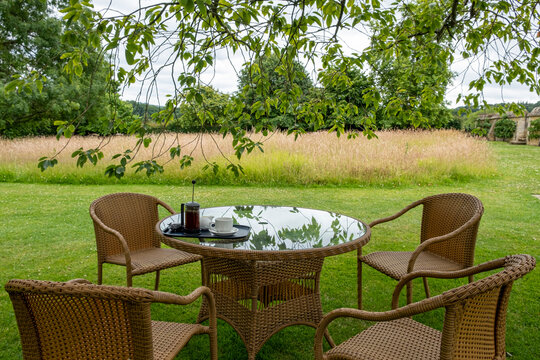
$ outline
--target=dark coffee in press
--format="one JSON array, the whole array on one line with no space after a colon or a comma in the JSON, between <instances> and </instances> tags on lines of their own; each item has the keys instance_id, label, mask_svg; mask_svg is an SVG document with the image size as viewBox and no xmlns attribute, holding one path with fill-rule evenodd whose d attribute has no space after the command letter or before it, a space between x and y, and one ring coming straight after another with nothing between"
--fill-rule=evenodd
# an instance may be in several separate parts
<instances>
[{"instance_id":1,"label":"dark coffee in press","mask_svg":"<svg viewBox=\"0 0 540 360\"><path fill-rule=\"evenodd\" d=\"M193 180L192 183L193 184L192 201L182 205L182 216L183 216L182 220L184 231L187 233L196 233L200 232L200 226L199 211L200 207L199 203L194 201L194 190L195 180Z\"/></svg>"},{"instance_id":2,"label":"dark coffee in press","mask_svg":"<svg viewBox=\"0 0 540 360\"><path fill-rule=\"evenodd\" d=\"M200 231L199 208L199 204L193 202L185 204L185 217L184 232L195 233Z\"/></svg>"}]
</instances>

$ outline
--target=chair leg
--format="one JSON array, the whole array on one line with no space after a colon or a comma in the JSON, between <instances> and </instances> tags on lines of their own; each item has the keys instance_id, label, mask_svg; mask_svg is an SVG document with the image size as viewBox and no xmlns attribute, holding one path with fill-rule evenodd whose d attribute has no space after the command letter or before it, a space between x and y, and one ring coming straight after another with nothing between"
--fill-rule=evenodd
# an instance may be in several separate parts
<instances>
[{"instance_id":1,"label":"chair leg","mask_svg":"<svg viewBox=\"0 0 540 360\"><path fill-rule=\"evenodd\" d=\"M336 345L334 341L328 331L328 329L325 329L324 336L326 339L331 348L334 348Z\"/></svg>"},{"instance_id":2,"label":"chair leg","mask_svg":"<svg viewBox=\"0 0 540 360\"><path fill-rule=\"evenodd\" d=\"M426 298L430 298L430 291L427 278L424 277L423 280L424 286L426 297Z\"/></svg>"},{"instance_id":3,"label":"chair leg","mask_svg":"<svg viewBox=\"0 0 540 360\"><path fill-rule=\"evenodd\" d=\"M406 286L407 290L407 304L411 304L412 302L412 281L409 281Z\"/></svg>"},{"instance_id":4,"label":"chair leg","mask_svg":"<svg viewBox=\"0 0 540 360\"><path fill-rule=\"evenodd\" d=\"M102 277L103 263L99 262L98 263L98 267L97 282L100 286L102 283Z\"/></svg>"},{"instance_id":5,"label":"chair leg","mask_svg":"<svg viewBox=\"0 0 540 360\"><path fill-rule=\"evenodd\" d=\"M210 333L209 332L210 342L210 359L213 360L217 360L218 358L218 352L217 335L215 331Z\"/></svg>"},{"instance_id":6,"label":"chair leg","mask_svg":"<svg viewBox=\"0 0 540 360\"><path fill-rule=\"evenodd\" d=\"M157 270L156 272L155 287L155 291L157 291L159 287L160 274L160 270Z\"/></svg>"},{"instance_id":7,"label":"chair leg","mask_svg":"<svg viewBox=\"0 0 540 360\"><path fill-rule=\"evenodd\" d=\"M360 247L357 251L357 284L358 304L358 309L362 310L362 262L360 258L361 254L361 249Z\"/></svg>"},{"instance_id":8,"label":"chair leg","mask_svg":"<svg viewBox=\"0 0 540 360\"><path fill-rule=\"evenodd\" d=\"M474 280L474 275L469 275L468 279L469 283L472 283Z\"/></svg>"}]
</instances>

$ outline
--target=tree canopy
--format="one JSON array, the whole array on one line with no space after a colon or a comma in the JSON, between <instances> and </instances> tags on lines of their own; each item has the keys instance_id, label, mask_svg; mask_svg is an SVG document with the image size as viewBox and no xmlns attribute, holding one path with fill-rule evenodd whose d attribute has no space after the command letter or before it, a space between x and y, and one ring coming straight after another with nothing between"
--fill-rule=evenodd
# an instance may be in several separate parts
<instances>
[{"instance_id":1,"label":"tree canopy","mask_svg":"<svg viewBox=\"0 0 540 360\"><path fill-rule=\"evenodd\" d=\"M294 88L299 94L298 102L303 103L307 101L311 91L313 90L313 84L304 66L296 60L291 61L292 69L283 70L281 58L274 54L265 58L254 59L254 64L249 63L244 66L239 74L238 83L238 94L241 100L247 107L243 110L250 113L252 109L257 109L267 103L278 103L281 95L290 93ZM264 113L264 118L266 122L263 126L276 127L283 129L291 129L304 125L299 125L295 116L294 109L285 107L278 109L274 107L270 107L270 111ZM245 128L250 128L252 121L251 116L247 121ZM258 87L262 85L267 88L263 91L258 91ZM288 76L289 72L295 75L292 77Z\"/></svg>"},{"instance_id":2,"label":"tree canopy","mask_svg":"<svg viewBox=\"0 0 540 360\"><path fill-rule=\"evenodd\" d=\"M68 6L62 10L68 29L62 37L68 43L79 25L85 29L86 43L76 45L62 56L68 61L63 68L69 75L79 75L81 66L90 60L88 48L97 51L103 61L112 61L114 73L109 80L126 87L134 83L148 83L148 96L158 91L156 78L167 71L174 89L160 111L151 118L164 126L173 121L176 110L187 103L202 105L207 95L205 77L215 71L223 54L237 54L244 58L244 67L250 75L250 82L224 110L228 116L218 119L204 107L195 113L201 122L215 125L225 135L230 133L238 157L263 145L251 139L244 124L248 123L253 131L267 133L276 127L266 120L271 113L291 114L297 123L311 124L316 129L326 124L339 135L345 131L348 119L356 118L364 136L373 137L377 112L389 113L417 127L426 122L425 111L436 111L444 96L449 66L459 59L480 65L469 85L471 92L460 97L466 104L476 107L483 104L482 92L487 82L503 86L515 82L527 85L531 91L540 94L538 75L540 60L538 29L540 22L538 2L525 0L496 1L492 0L405 0L389 3L376 0L284 0L276 1L230 0L181 0L141 3L132 11L124 13L105 9L95 9L87 0L70 0ZM355 68L379 81L361 91L363 109L359 109L358 102L334 96L316 96L306 100L298 79L304 78L296 63L312 64L316 86L324 90L346 88L351 84L350 69ZM261 59L279 58L275 71L289 86L275 89L261 65ZM339 38L346 31L370 38L366 48L350 51ZM139 138L134 147L149 145L148 126L145 117L140 124L129 128ZM161 169L154 159L146 159L133 165L139 170L143 165L149 174ZM119 164L109 170L109 175L122 176L129 161L118 153ZM171 157L178 157L182 166L182 150L177 143L171 147ZM35 70L22 72L35 82L42 74ZM235 172L243 170L238 164L231 162L228 167ZM259 100L248 105L242 99L252 96ZM305 127L299 126L289 130L296 134L305 131ZM384 80L384 71L393 78L393 85ZM73 123L60 124L60 132ZM91 154L101 153L97 147ZM428 70L437 68L435 75Z\"/></svg>"},{"instance_id":3,"label":"tree canopy","mask_svg":"<svg viewBox=\"0 0 540 360\"><path fill-rule=\"evenodd\" d=\"M109 66L99 60L99 48L87 48L87 61L77 71L76 77L62 71L63 66L68 62L61 56L75 47L85 46L86 40L83 28L78 25L73 27L69 41L61 42L64 29L64 23L52 14L55 6L67 6L68 1L52 1L48 3L41 0L7 0L0 3L0 134L8 137L30 135L56 134L54 123L67 125L60 127L61 131L69 136L76 131L83 134L90 132L107 132L118 102L113 83L108 82ZM16 77L34 73L39 75L31 85ZM2 91L19 85L19 93Z\"/></svg>"}]
</instances>

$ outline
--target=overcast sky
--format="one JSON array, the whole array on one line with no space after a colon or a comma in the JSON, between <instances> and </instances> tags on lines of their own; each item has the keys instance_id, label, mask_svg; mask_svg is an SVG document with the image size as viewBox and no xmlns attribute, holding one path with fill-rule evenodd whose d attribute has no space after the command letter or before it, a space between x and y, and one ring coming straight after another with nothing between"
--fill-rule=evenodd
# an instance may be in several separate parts
<instances>
[{"instance_id":1,"label":"overcast sky","mask_svg":"<svg viewBox=\"0 0 540 360\"><path fill-rule=\"evenodd\" d=\"M223 92L231 93L237 90L237 76L236 71L240 70L244 61L240 55L228 54L224 51L217 53L214 69L203 76L203 80L209 83L215 88ZM518 84L502 87L487 84L484 89L484 98L488 103L513 102L529 102L534 103L540 100L539 96L529 91L528 87ZM475 79L475 68L480 64L470 64L466 60L457 61L452 65L451 69L459 74L454 80L453 84L448 87L446 97L452 107L456 106L455 100L459 94L467 94L469 81ZM147 101L153 104L164 103L165 95L174 93L170 72L165 72L157 76L159 94L153 94L151 98L147 100L144 96L138 99L138 96L141 92L141 82L135 83L129 88L123 90L122 96L123 100L132 100ZM140 2L143 6L157 1L153 0L93 0L96 11L104 9L111 3L110 8L118 10L124 13L137 7ZM341 40L347 52L360 52L367 44L367 38L356 31L341 32ZM146 88L142 88L142 93L146 94ZM308 73L312 70L307 66Z\"/></svg>"}]
</instances>

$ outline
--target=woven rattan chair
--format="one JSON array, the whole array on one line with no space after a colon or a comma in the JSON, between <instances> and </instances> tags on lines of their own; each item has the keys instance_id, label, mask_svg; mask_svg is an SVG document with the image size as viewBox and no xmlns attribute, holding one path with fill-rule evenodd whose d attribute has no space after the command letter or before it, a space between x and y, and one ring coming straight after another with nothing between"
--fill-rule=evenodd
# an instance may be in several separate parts
<instances>
[{"instance_id":1,"label":"woven rattan chair","mask_svg":"<svg viewBox=\"0 0 540 360\"><path fill-rule=\"evenodd\" d=\"M409 273L416 270L444 270L451 271L463 269L472 266L474 261L474 252L479 223L483 214L483 206L480 200L472 195L459 193L449 193L430 196L413 203L394 215L374 221L368 225L372 228L379 224L393 220L419 205L423 205L420 240L420 245L412 252L383 251L371 253L367 255L358 257L358 308L362 309L362 262L396 280L400 280ZM407 303L412 303L412 284L410 281L407 285ZM426 296L430 297L429 287L426 277L423 280ZM473 280L471 275L469 281Z\"/></svg>"},{"instance_id":2,"label":"woven rattan chair","mask_svg":"<svg viewBox=\"0 0 540 360\"><path fill-rule=\"evenodd\" d=\"M216 316L214 298L210 290L205 287L200 287L187 296L180 296L168 293L136 288L97 285L91 284L85 280L75 280L65 283L30 280L11 280L5 286L13 305L21 339L23 355L24 359L152 359L173 359L194 334L208 334L210 338L210 359L217 359ZM152 303L160 303L186 305L198 299L201 295L205 297L210 308L209 327L198 324L186 324L151 320L150 309Z\"/></svg>"},{"instance_id":3,"label":"woven rattan chair","mask_svg":"<svg viewBox=\"0 0 540 360\"><path fill-rule=\"evenodd\" d=\"M162 235L155 230L155 225L159 220L158 205L162 206L171 213L175 212L170 206L153 196L131 193L114 193L99 198L90 205L90 215L93 220L97 246L98 260L98 284L102 284L103 262L125 266L127 277L127 286L132 286L132 277L156 271L155 290L159 287L160 270L201 260L199 255L192 254L174 249L160 248Z\"/></svg>"},{"instance_id":4,"label":"woven rattan chair","mask_svg":"<svg viewBox=\"0 0 540 360\"><path fill-rule=\"evenodd\" d=\"M409 274L401 280L396 287L393 298L393 310L382 312L371 312L355 309L342 308L330 312L324 317L316 331L314 351L316 359L397 360L438 360L465 359L476 360L481 359L500 360L505 359L506 310L513 281L530 272L535 267L535 259L528 255L515 255L485 263L474 267L452 272L439 271L435 272L420 271ZM503 270L490 276L445 292L439 295L397 309L399 293L405 284L414 278L426 276L448 278L469 276L504 266ZM343 316L378 322L360 333L323 354L323 336L329 324L334 320ZM444 323L441 332L408 318L414 315L427 312L442 307L446 308Z\"/></svg>"}]
</instances>

